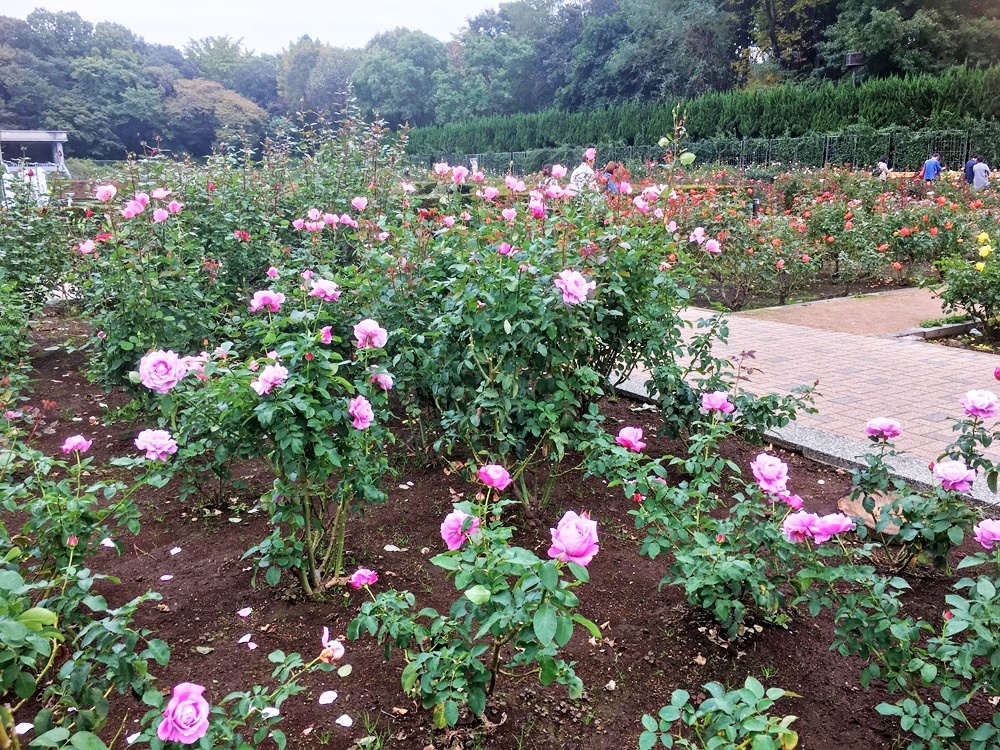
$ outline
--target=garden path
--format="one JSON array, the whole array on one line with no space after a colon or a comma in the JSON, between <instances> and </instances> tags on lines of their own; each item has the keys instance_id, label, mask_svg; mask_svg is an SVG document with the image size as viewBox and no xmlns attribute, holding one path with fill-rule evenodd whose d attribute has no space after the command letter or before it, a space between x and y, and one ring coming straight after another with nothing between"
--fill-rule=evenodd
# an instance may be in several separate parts
<instances>
[{"instance_id":1,"label":"garden path","mask_svg":"<svg viewBox=\"0 0 1000 750\"><path fill-rule=\"evenodd\" d=\"M935 459L955 435L950 427L963 412L958 399L971 389L999 390L993 372L1000 362L997 355L948 347L910 338L885 337L888 332L909 328L933 315L926 314L929 293L916 290L901 291L826 302L773 311L778 320L764 319L763 311L729 316L729 342L715 345L715 356L730 357L752 350L756 357L746 363L759 370L741 385L754 393L787 393L797 386L819 382L815 402L818 414L803 414L795 421L795 429L814 434L822 432L853 447L864 444L866 422L875 417L892 417L901 423L904 433L895 441L898 448L925 462ZM635 372L622 388L643 393L644 371ZM715 314L708 310L689 308L684 317L694 320ZM996 443L986 454L1000 461L1000 447Z\"/></svg>"}]
</instances>

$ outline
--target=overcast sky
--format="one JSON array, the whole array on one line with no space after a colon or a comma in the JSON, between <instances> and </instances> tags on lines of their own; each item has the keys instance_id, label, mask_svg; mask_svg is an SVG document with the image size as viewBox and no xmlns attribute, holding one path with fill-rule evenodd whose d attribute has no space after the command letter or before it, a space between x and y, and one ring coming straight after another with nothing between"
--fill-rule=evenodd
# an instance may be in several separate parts
<instances>
[{"instance_id":1,"label":"overcast sky","mask_svg":"<svg viewBox=\"0 0 1000 750\"><path fill-rule=\"evenodd\" d=\"M88 22L110 21L122 24L149 42L168 44L182 48L189 39L227 35L234 39L242 38L245 47L257 53L278 53L304 34L339 47L361 47L378 32L401 26L426 32L446 42L465 24L468 17L498 6L498 0L173 0L167 2L147 2L128 0L0 0L0 14L24 19L37 6L52 11L76 11Z\"/></svg>"}]
</instances>

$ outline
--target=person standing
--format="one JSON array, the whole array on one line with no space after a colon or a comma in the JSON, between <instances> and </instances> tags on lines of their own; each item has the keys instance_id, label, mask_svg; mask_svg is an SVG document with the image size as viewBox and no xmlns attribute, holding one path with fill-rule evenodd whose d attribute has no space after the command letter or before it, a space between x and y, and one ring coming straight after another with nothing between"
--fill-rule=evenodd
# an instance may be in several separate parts
<instances>
[{"instance_id":1,"label":"person standing","mask_svg":"<svg viewBox=\"0 0 1000 750\"><path fill-rule=\"evenodd\" d=\"M928 185L932 185L939 177L943 169L940 153L934 152L931 157L924 164L922 170L922 178L926 181Z\"/></svg>"},{"instance_id":2,"label":"person standing","mask_svg":"<svg viewBox=\"0 0 1000 750\"><path fill-rule=\"evenodd\" d=\"M981 156L978 156L973 170L974 177L973 182L973 190L982 190L988 188L990 181L991 171L989 165L985 162Z\"/></svg>"},{"instance_id":3,"label":"person standing","mask_svg":"<svg viewBox=\"0 0 1000 750\"><path fill-rule=\"evenodd\" d=\"M882 156L877 163L876 170L877 178L881 181L885 181L887 180L890 169L888 162L890 158L887 156Z\"/></svg>"},{"instance_id":4,"label":"person standing","mask_svg":"<svg viewBox=\"0 0 1000 750\"><path fill-rule=\"evenodd\" d=\"M974 168L977 162L977 157L972 156L968 162L964 165L963 175L966 182L970 185L972 185L974 180Z\"/></svg>"},{"instance_id":5,"label":"person standing","mask_svg":"<svg viewBox=\"0 0 1000 750\"><path fill-rule=\"evenodd\" d=\"M596 157L596 148L590 147L584 153L584 158L581 164L575 168L570 177L570 186L578 193L582 192L585 188L592 186L593 182L594 174L593 164Z\"/></svg>"}]
</instances>

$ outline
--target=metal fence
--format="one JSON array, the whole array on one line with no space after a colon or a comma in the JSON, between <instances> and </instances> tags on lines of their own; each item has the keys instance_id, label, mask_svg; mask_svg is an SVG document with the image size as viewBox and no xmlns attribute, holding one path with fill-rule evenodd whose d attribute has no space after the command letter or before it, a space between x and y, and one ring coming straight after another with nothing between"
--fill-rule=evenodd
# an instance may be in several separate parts
<instances>
[{"instance_id":1,"label":"metal fence","mask_svg":"<svg viewBox=\"0 0 1000 750\"><path fill-rule=\"evenodd\" d=\"M916 170L935 151L941 153L943 163L950 168L960 168L973 156L982 154L988 163L1000 164L1000 123L986 123L971 131L912 131L898 130L862 133L822 135L818 134L795 137L729 139L704 139L687 143L684 147L698 155L697 163L724 165L742 170L780 166L820 167L826 165L848 166L869 170L883 157L888 157L890 165L897 170ZM431 156L414 156L414 162L429 167L439 161L476 167L490 174L526 174L539 171L546 163L577 164L584 146L564 146L555 148L472 154L438 152ZM600 163L612 160L632 165L662 161L664 150L656 146L611 145L598 147Z\"/></svg>"}]
</instances>

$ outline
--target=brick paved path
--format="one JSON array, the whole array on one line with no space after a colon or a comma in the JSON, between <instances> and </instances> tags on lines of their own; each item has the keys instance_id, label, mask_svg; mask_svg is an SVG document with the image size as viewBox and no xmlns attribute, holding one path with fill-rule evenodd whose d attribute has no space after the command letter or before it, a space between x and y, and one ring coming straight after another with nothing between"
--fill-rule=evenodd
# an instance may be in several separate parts
<instances>
[{"instance_id":1,"label":"brick paved path","mask_svg":"<svg viewBox=\"0 0 1000 750\"><path fill-rule=\"evenodd\" d=\"M755 393L786 393L798 385L819 381L816 415L802 415L796 423L853 439L865 439L865 422L874 417L892 417L902 422L903 434L895 443L914 456L933 460L952 439L951 423L963 412L958 400L969 389L988 389L1000 393L1000 386L993 376L994 368L1000 365L1000 356L964 350L909 339L883 338L762 320L746 315L729 316L730 343L715 347L716 356L728 356L752 349L757 355L751 365L762 370L743 386ZM693 320L713 314L708 310L690 309L685 316ZM1000 446L993 445L990 456L1000 459ZM875 308L865 314L879 316Z\"/></svg>"}]
</instances>

